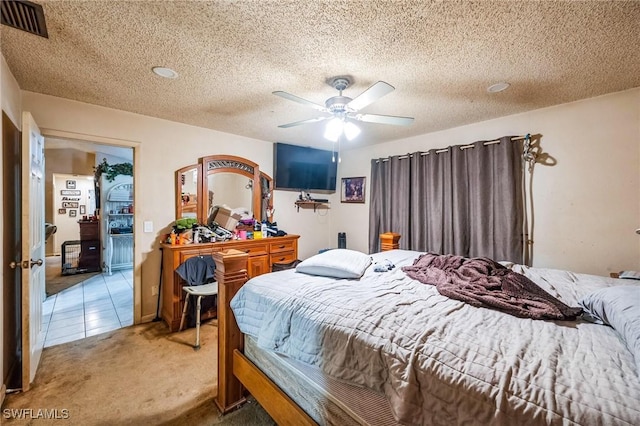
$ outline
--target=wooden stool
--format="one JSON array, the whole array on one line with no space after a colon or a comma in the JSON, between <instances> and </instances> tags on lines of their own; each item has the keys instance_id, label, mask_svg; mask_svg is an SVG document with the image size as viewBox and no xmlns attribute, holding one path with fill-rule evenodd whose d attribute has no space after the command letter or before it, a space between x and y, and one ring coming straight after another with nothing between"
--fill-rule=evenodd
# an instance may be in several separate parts
<instances>
[{"instance_id":1,"label":"wooden stool","mask_svg":"<svg viewBox=\"0 0 640 426\"><path fill-rule=\"evenodd\" d=\"M196 343L193 349L198 350L200 347L200 330L201 300L203 297L217 295L218 293L218 282L195 286L183 286L183 290L186 292L185 301L180 324L178 331L181 331L185 320L190 295L197 296L196 315Z\"/></svg>"}]
</instances>

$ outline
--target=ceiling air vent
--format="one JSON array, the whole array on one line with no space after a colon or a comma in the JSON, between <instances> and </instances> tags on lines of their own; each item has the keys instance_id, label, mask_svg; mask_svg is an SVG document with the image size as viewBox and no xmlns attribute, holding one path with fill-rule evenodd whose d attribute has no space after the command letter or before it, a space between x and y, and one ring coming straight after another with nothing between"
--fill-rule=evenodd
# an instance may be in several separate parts
<instances>
[{"instance_id":1,"label":"ceiling air vent","mask_svg":"<svg viewBox=\"0 0 640 426\"><path fill-rule=\"evenodd\" d=\"M48 38L43 8L41 5L23 0L1 0L1 23L33 34Z\"/></svg>"}]
</instances>

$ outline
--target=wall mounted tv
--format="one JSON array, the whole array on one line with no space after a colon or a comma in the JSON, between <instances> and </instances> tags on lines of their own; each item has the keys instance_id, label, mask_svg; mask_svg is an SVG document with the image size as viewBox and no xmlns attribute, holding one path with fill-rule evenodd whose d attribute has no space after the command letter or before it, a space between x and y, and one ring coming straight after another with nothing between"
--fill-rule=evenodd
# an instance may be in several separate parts
<instances>
[{"instance_id":1,"label":"wall mounted tv","mask_svg":"<svg viewBox=\"0 0 640 426\"><path fill-rule=\"evenodd\" d=\"M282 143L274 143L274 187L278 190L289 190L328 193L332 193L336 191L337 162L332 161L333 155L332 151L318 149Z\"/></svg>"}]
</instances>

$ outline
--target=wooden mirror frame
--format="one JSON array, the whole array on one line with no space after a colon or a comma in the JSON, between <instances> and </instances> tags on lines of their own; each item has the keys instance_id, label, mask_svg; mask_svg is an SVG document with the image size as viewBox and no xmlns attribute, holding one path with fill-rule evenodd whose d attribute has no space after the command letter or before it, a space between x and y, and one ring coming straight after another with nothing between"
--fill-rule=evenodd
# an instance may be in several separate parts
<instances>
[{"instance_id":1,"label":"wooden mirror frame","mask_svg":"<svg viewBox=\"0 0 640 426\"><path fill-rule=\"evenodd\" d=\"M202 164L198 163L196 164L192 164L176 170L175 175L175 193L176 199L175 201L176 219L182 218L182 198L181 196L183 187L182 182L182 175L195 168L197 172L196 195L197 199L196 210L196 217L199 223L201 220L200 204L202 203Z\"/></svg>"},{"instance_id":2,"label":"wooden mirror frame","mask_svg":"<svg viewBox=\"0 0 640 426\"><path fill-rule=\"evenodd\" d=\"M262 202L263 198L261 181L261 177L267 180L270 194L269 200L267 200L268 206L272 206L273 186L272 178L261 172L258 164L241 157L229 155L211 155L213 156L200 157L199 162L202 173L201 186L200 191L203 197L199 197L199 215L198 220L204 223L208 218L208 206L205 200L205 194L208 194L208 176L212 174L225 172L228 173L236 173L247 177L253 181L252 208L253 214L257 221L266 220L272 220L271 216L262 218Z\"/></svg>"},{"instance_id":3,"label":"wooden mirror frame","mask_svg":"<svg viewBox=\"0 0 640 426\"><path fill-rule=\"evenodd\" d=\"M269 222L273 222L273 193L274 189L273 180L270 176L263 172L260 172L260 197L261 205L260 211L261 217L264 211L266 218L262 216L261 220L267 219ZM267 190L262 192L262 182L263 178L267 183ZM266 204L263 208L262 203Z\"/></svg>"}]
</instances>

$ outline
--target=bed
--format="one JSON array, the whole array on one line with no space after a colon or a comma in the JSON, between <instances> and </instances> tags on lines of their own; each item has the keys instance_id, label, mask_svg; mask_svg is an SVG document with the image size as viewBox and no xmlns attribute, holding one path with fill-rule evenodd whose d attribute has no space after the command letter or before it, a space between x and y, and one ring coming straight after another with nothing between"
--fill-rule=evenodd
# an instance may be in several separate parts
<instances>
[{"instance_id":1,"label":"bed","mask_svg":"<svg viewBox=\"0 0 640 426\"><path fill-rule=\"evenodd\" d=\"M620 315L605 310L616 301L602 305L602 299L590 299L592 295L622 288L621 299L627 289L639 290L638 282L508 264L510 269L526 276L550 294L572 307L581 302L610 322L618 321L615 328L579 318L573 321L556 321L521 318L491 309L475 307L440 295L435 287L409 278L402 268L411 265L420 253L402 250L393 250L371 255L372 262L359 280L310 275L290 270L263 275L243 284L242 253L218 254L219 305L228 307L219 319L219 388L216 402L224 413L243 402L243 384L280 424L523 424L640 425L640 324L624 315L638 313L640 300L636 300ZM373 267L387 262L396 267L383 272L375 272Z\"/></svg>"}]
</instances>

